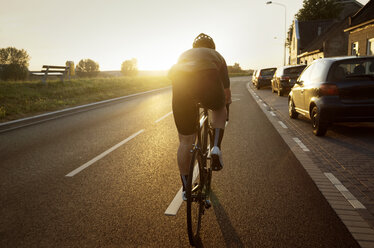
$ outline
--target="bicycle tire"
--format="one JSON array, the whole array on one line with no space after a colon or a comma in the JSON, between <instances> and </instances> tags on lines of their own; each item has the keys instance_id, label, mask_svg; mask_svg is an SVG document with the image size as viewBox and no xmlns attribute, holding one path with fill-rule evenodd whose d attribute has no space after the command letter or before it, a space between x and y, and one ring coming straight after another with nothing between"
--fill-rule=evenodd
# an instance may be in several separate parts
<instances>
[{"instance_id":1,"label":"bicycle tire","mask_svg":"<svg viewBox=\"0 0 374 248\"><path fill-rule=\"evenodd\" d=\"M209 116L208 116L201 129L201 151L204 156L207 152L207 149L212 147L208 147L208 141L210 128L209 121Z\"/></svg>"},{"instance_id":2,"label":"bicycle tire","mask_svg":"<svg viewBox=\"0 0 374 248\"><path fill-rule=\"evenodd\" d=\"M186 189L187 203L187 227L188 231L189 241L192 246L196 246L198 243L201 226L201 221L204 210L203 192L203 188L202 186L204 181L203 177L204 172L202 171L201 158L201 154L199 149L194 149L193 152L190 167L189 176ZM197 166L195 174L198 174L195 180L193 180L194 174L195 166Z\"/></svg>"}]
</instances>

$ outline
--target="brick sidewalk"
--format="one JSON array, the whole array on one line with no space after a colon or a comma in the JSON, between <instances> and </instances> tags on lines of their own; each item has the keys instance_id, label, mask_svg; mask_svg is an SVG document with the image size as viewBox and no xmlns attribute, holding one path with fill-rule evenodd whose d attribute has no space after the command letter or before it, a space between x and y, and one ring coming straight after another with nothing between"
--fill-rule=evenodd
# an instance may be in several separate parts
<instances>
[{"instance_id":1,"label":"brick sidewalk","mask_svg":"<svg viewBox=\"0 0 374 248\"><path fill-rule=\"evenodd\" d=\"M300 160L305 168L305 162L313 164L321 171L322 175L332 175L340 185L335 185L331 182L327 183L319 177L315 179L311 176L321 191L351 232L353 236L357 239L362 247L374 247L374 233L373 229L374 225L374 123L360 123L334 124L328 131L325 137L317 137L313 135L311 121L301 116L297 120L289 119L288 114L287 97L279 97L275 94L272 94L270 89L257 90L251 87L254 93L254 97L258 96L261 101L258 101L260 107L272 112L275 113L275 127L281 132L286 132L285 137L296 137L310 150L302 153ZM332 188L328 187L327 193L322 191L326 190L325 185L341 186L342 191L332 192ZM333 206L337 202L329 197L338 197L340 200L338 205ZM357 222L356 219L361 217L365 220L367 224ZM276 124L280 120L287 127L282 127ZM348 211L350 216L341 215L344 211ZM322 188L318 185L322 182ZM360 230L364 232L357 233Z\"/></svg>"}]
</instances>

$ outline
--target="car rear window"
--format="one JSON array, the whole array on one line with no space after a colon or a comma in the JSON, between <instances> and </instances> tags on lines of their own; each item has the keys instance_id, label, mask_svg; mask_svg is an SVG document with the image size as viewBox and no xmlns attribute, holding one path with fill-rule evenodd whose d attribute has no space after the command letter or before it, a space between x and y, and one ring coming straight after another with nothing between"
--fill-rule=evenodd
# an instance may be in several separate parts
<instances>
[{"instance_id":1,"label":"car rear window","mask_svg":"<svg viewBox=\"0 0 374 248\"><path fill-rule=\"evenodd\" d=\"M363 80L370 80L374 82L374 59L368 58L367 59L357 58L358 59L345 60L334 63L330 70L329 75L329 81L342 81Z\"/></svg>"},{"instance_id":2,"label":"car rear window","mask_svg":"<svg viewBox=\"0 0 374 248\"><path fill-rule=\"evenodd\" d=\"M265 69L261 70L261 71L260 75L263 76L273 76L276 70L276 68L272 68L270 69Z\"/></svg>"},{"instance_id":3,"label":"car rear window","mask_svg":"<svg viewBox=\"0 0 374 248\"><path fill-rule=\"evenodd\" d=\"M301 72L305 69L306 65L305 66L301 66L288 68L284 69L284 74L301 74Z\"/></svg>"}]
</instances>

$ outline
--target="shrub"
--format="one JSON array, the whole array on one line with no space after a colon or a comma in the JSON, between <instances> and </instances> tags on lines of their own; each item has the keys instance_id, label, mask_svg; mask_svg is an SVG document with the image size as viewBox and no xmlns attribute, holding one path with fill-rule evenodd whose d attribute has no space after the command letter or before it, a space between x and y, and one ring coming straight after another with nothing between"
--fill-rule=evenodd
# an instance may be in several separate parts
<instances>
[{"instance_id":1,"label":"shrub","mask_svg":"<svg viewBox=\"0 0 374 248\"><path fill-rule=\"evenodd\" d=\"M81 60L80 60L76 67L76 74L80 77L96 77L100 71L99 70L99 64L94 61L90 59L83 59Z\"/></svg>"},{"instance_id":2,"label":"shrub","mask_svg":"<svg viewBox=\"0 0 374 248\"><path fill-rule=\"evenodd\" d=\"M0 49L0 80L23 80L27 78L28 72L28 63L30 58L26 51L22 49L20 50L16 48L12 47L7 47L9 48L4 48Z\"/></svg>"},{"instance_id":3,"label":"shrub","mask_svg":"<svg viewBox=\"0 0 374 248\"><path fill-rule=\"evenodd\" d=\"M138 73L137 62L138 61L134 58L130 60L126 60L122 63L121 67L121 71L124 76L136 76Z\"/></svg>"},{"instance_id":4,"label":"shrub","mask_svg":"<svg viewBox=\"0 0 374 248\"><path fill-rule=\"evenodd\" d=\"M28 70L25 66L17 64L7 64L9 65L4 65L2 66L2 70L0 70L0 79L3 80L24 80L27 78L28 74Z\"/></svg>"}]
</instances>

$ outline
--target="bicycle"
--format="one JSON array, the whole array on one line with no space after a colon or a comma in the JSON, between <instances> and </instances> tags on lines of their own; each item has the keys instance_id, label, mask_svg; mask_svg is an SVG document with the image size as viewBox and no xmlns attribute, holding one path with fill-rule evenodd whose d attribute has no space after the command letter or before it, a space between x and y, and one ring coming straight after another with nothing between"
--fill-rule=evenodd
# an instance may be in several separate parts
<instances>
[{"instance_id":1,"label":"bicycle","mask_svg":"<svg viewBox=\"0 0 374 248\"><path fill-rule=\"evenodd\" d=\"M186 188L187 206L187 225L189 241L192 246L199 246L201 241L199 236L201 228L201 220L204 213L205 209L209 209L212 205L210 199L211 188L212 170L210 156L210 148L214 141L213 138L213 131L209 122L209 118L208 109L203 107L199 104L196 105L199 111L197 122L197 129L195 142L191 151L192 155L189 171L189 175L194 175L188 177ZM227 111L227 117L229 110L228 105L226 105Z\"/></svg>"}]
</instances>

